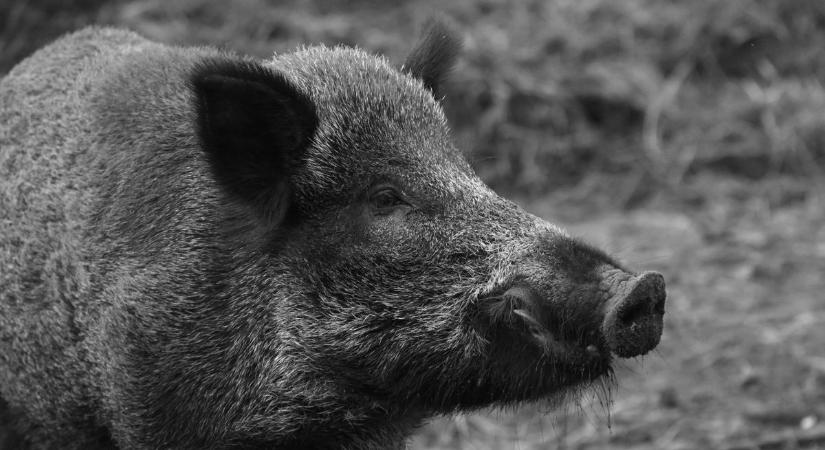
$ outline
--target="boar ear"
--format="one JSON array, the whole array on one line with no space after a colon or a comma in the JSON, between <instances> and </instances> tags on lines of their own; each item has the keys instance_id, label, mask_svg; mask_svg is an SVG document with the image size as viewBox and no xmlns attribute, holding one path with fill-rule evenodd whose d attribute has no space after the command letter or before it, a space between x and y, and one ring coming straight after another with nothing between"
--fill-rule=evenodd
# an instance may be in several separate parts
<instances>
[{"instance_id":1,"label":"boar ear","mask_svg":"<svg viewBox=\"0 0 825 450\"><path fill-rule=\"evenodd\" d=\"M210 60L199 65L192 74L192 83L195 93L198 137L217 181L230 195L252 207L269 222L277 224L282 220L287 209L290 195L289 177L291 171L309 145L318 121L313 103L282 75L256 62L228 58L221 60Z\"/></svg>"},{"instance_id":2,"label":"boar ear","mask_svg":"<svg viewBox=\"0 0 825 450\"><path fill-rule=\"evenodd\" d=\"M439 94L439 88L454 64L461 47L461 42L454 30L444 22L436 20L430 20L425 26L424 31L418 43L408 56L402 68L403 71L421 80L428 89L438 98Z\"/></svg>"}]
</instances>

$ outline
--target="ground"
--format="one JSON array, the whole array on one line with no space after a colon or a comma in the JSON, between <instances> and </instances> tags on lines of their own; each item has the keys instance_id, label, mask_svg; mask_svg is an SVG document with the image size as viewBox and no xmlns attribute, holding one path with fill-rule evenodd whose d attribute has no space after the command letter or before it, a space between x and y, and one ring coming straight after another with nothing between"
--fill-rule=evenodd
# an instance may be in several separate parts
<instances>
[{"instance_id":1,"label":"ground","mask_svg":"<svg viewBox=\"0 0 825 450\"><path fill-rule=\"evenodd\" d=\"M105 2L97 0L9 0L0 5L0 73L61 32L94 22L126 26L154 39L179 44L213 44L260 56L316 43L358 45L400 62L427 16L449 16L465 39L464 51L446 91L445 105L458 141L483 179L498 191L616 255L631 267L664 272L668 285L666 326L661 345L653 354L620 364L612 390L597 389L560 409L526 406L513 411L487 411L465 416L437 418L417 433L410 446L415 449L537 449L541 448L744 449L825 448L825 120L825 3L817 0L696 0L689 2L657 0L458 0L451 3L423 0L405 2L306 0L236 0L232 2L142 0Z\"/></svg>"}]
</instances>

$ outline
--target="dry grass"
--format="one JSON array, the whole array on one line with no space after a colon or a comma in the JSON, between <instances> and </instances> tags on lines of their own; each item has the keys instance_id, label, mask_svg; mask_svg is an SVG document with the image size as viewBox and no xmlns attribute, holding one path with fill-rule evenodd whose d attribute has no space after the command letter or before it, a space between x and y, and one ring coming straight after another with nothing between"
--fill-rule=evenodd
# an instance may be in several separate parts
<instances>
[{"instance_id":1,"label":"dry grass","mask_svg":"<svg viewBox=\"0 0 825 450\"><path fill-rule=\"evenodd\" d=\"M218 45L261 56L313 43L359 45L401 61L418 26L430 15L450 15L465 35L465 49L446 101L459 140L469 152L481 175L497 189L537 196L558 188L575 186L591 174L632 173L677 186L685 176L708 169L755 178L778 172L811 175L821 172L825 157L821 109L825 106L825 60L820 53L825 43L825 4L814 0L700 0L688 2L652 0L604 1L554 1L458 0L445 4L431 0L419 0L398 6L370 0L341 3L328 0L234 0L230 5L200 0L141 0L109 2L76 0L67 3L15 0L0 6L0 23L7 24L0 36L0 72L26 52L69 28L93 21L128 26L152 38L167 42ZM653 192L637 186L630 204L644 199Z\"/></svg>"},{"instance_id":2,"label":"dry grass","mask_svg":"<svg viewBox=\"0 0 825 450\"><path fill-rule=\"evenodd\" d=\"M459 141L484 179L542 216L557 219L636 266L659 270L668 278L669 298L666 332L657 354L623 364L618 371L619 385L608 408L603 394L549 412L539 407L439 419L421 431L411 445L417 449L570 448L729 449L825 448L825 301L825 220L822 178L825 161L825 4L816 0L696 0L689 2L654 0L512 0L412 1L399 6L374 0L339 3L328 0L236 0L230 5L202 0L138 0L109 3L97 11L94 1L78 2L87 12L60 10L48 2L12 0L0 7L0 72L28 51L57 32L91 20L127 26L153 38L175 43L211 43L262 56L303 44L340 43L362 46L401 61L418 26L430 15L449 14L465 35L465 51L449 88L446 106Z\"/></svg>"}]
</instances>

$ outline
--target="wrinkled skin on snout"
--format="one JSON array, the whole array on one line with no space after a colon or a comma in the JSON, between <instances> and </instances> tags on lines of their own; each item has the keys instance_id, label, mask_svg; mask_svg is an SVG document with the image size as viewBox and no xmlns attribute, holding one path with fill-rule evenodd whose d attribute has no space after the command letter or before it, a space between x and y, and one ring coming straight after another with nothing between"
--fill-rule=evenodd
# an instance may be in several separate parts
<instances>
[{"instance_id":1,"label":"wrinkled skin on snout","mask_svg":"<svg viewBox=\"0 0 825 450\"><path fill-rule=\"evenodd\" d=\"M612 358L644 355L659 344L665 300L664 281L659 273L634 273L613 259L494 193L479 179L453 143L439 101L439 84L458 48L447 29L435 25L399 70L380 58L353 49L313 47L262 62L210 49L173 48L151 43L131 33L92 29L67 37L18 66L0 85L3 98L0 191L16 194L0 198L0 267L11 268L0 279L5 290L0 316L0 395L18 414L31 447L128 448L402 448L407 436L430 415L550 398L610 375Z\"/></svg>"}]
</instances>

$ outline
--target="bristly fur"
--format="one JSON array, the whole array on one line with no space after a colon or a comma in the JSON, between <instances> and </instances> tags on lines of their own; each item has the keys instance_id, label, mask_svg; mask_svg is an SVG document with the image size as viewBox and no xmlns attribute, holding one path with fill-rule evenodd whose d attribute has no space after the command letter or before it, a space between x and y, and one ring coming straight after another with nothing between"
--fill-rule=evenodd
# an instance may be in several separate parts
<instances>
[{"instance_id":1,"label":"bristly fur","mask_svg":"<svg viewBox=\"0 0 825 450\"><path fill-rule=\"evenodd\" d=\"M454 29L453 29L443 21L432 19L424 26L424 32L421 39L409 55L402 67L403 71L417 78L421 79L424 84L433 94L437 98L441 97L440 87L454 65L462 46L461 41Z\"/></svg>"},{"instance_id":2,"label":"bristly fur","mask_svg":"<svg viewBox=\"0 0 825 450\"><path fill-rule=\"evenodd\" d=\"M181 48L150 42L131 32L94 27L71 34L32 55L0 81L0 407L20 412L16 430L31 448L320 448L371 449L402 448L411 432L430 416L491 406L506 406L556 397L609 375L611 358L600 334L602 305L612 292L605 286L604 267L625 274L614 260L504 199L485 186L452 143L441 106L432 94L455 57L457 42L443 26L433 24L401 72L385 60L358 49L314 47L260 61L207 48ZM484 301L517 284L536 295L492 304Z\"/></svg>"}]
</instances>

